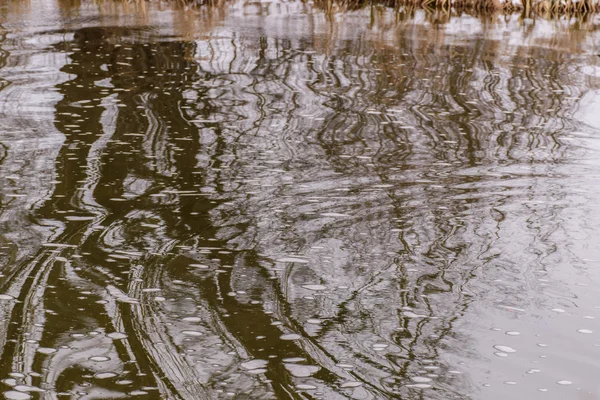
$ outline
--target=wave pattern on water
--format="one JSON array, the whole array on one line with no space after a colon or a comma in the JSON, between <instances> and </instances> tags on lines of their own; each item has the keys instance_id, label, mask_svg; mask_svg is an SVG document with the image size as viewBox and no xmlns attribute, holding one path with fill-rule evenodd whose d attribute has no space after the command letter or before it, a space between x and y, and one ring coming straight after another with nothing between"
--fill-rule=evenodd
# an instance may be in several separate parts
<instances>
[{"instance_id":1,"label":"wave pattern on water","mask_svg":"<svg viewBox=\"0 0 600 400\"><path fill-rule=\"evenodd\" d=\"M306 5L290 3L299 13L263 11L241 17L239 8L220 16L199 14L203 29L181 10L150 8L141 17L116 8L62 5L57 11L44 1L21 11L25 28L7 22L0 46L0 126L1 232L0 239L0 374L6 397L107 399L128 396L171 399L248 398L404 399L495 398L564 394L573 379L584 393L595 394L593 340L585 342L581 334L595 332L593 291L587 286L599 281L594 240L597 230L598 127L587 105L600 94L597 57L578 49L501 41L492 27L461 40L459 23L432 32L427 23L399 24L391 31L363 25L365 13L349 14L348 26L305 11ZM35 23L43 9L56 11L42 24ZM536 375L524 364L537 364L552 355Z\"/></svg>"}]
</instances>

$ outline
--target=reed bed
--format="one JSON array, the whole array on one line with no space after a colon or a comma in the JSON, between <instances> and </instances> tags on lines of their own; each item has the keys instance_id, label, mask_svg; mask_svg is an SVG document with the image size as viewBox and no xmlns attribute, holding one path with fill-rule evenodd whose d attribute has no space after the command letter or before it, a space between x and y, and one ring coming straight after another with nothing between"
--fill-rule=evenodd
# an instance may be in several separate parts
<instances>
[{"instance_id":1,"label":"reed bed","mask_svg":"<svg viewBox=\"0 0 600 400\"><path fill-rule=\"evenodd\" d=\"M410 16L417 10L424 10L432 14L451 16L465 13L480 17L488 17L499 13L504 14L520 13L522 17L539 17L550 19L564 17L570 17L587 19L591 15L600 11L600 0L300 0L313 5L329 14L341 13L376 6L394 8L398 10L399 14ZM144 3L148 1L152 2L176 4L186 7L220 9L225 9L232 0L117 0L117 2L136 4Z\"/></svg>"},{"instance_id":2,"label":"reed bed","mask_svg":"<svg viewBox=\"0 0 600 400\"><path fill-rule=\"evenodd\" d=\"M410 5L422 8L443 9L453 8L466 10L487 11L496 11L515 12L520 11L541 13L576 14L592 12L600 10L600 2L596 0L499 0L397 0L397 4L405 6Z\"/></svg>"},{"instance_id":3,"label":"reed bed","mask_svg":"<svg viewBox=\"0 0 600 400\"><path fill-rule=\"evenodd\" d=\"M409 15L414 11L420 9L436 14L440 13L450 15L466 13L483 17L489 15L500 13L505 14L519 13L524 17L535 17L552 18L568 16L581 18L600 11L600 0L314 0L313 4L329 13L335 13L355 10L370 6L384 6L398 9L403 14Z\"/></svg>"}]
</instances>

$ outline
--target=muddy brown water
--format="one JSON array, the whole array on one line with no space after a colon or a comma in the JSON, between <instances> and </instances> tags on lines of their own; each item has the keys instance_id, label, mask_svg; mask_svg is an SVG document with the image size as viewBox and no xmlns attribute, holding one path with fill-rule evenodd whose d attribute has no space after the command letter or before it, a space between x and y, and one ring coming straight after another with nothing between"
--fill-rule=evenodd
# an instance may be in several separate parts
<instances>
[{"instance_id":1,"label":"muddy brown water","mask_svg":"<svg viewBox=\"0 0 600 400\"><path fill-rule=\"evenodd\" d=\"M600 399L600 72L597 21L522 20L517 17L482 19L466 15L441 22L420 11L407 21L388 9L367 9L331 16L303 3L233 3L222 9L192 9L167 3L30 0L1 3L0 22L0 388L6 399L491 399Z\"/></svg>"}]
</instances>

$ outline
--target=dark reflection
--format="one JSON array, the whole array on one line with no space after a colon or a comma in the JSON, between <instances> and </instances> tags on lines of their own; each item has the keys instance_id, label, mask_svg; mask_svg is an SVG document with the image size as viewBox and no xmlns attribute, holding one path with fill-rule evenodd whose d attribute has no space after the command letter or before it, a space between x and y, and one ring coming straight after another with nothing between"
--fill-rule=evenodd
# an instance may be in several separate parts
<instances>
[{"instance_id":1,"label":"dark reflection","mask_svg":"<svg viewBox=\"0 0 600 400\"><path fill-rule=\"evenodd\" d=\"M0 52L4 125L37 132L26 140L62 135L51 143L53 162L34 167L19 166L14 137L6 134L1 177L27 185L2 191L3 196L30 196L25 207L3 201L2 339L0 373L6 397L143 398L413 399L486 398L489 381L500 387L489 398L524 395L504 391L512 385L511 370L529 374L523 364L537 362L538 320L546 322L545 336L563 331L548 313L578 297L570 267L585 265L574 238L587 231L578 213L588 213L581 182L582 160L597 150L576 139L593 139L596 130L580 116L583 97L593 95L599 85L583 67L597 68L595 57L543 46L505 44L487 30L464 41L424 24L398 24L384 35L355 33L329 20L328 33L303 14L298 33L280 28L290 21L278 13L279 22L240 22L232 12L203 37L191 35L195 23L178 8L121 15L105 4L96 11L62 2L52 29L24 34L37 39L51 78L22 78L11 68L9 51ZM40 112L21 94L34 92L34 86L54 87ZM559 365L550 362L549 382L565 381ZM34 72L33 55L13 61ZM21 36L9 45L28 54ZM556 347L551 355L573 362ZM531 394L547 382L533 383ZM594 392L582 379L578 387ZM577 307L594 308L584 300Z\"/></svg>"}]
</instances>

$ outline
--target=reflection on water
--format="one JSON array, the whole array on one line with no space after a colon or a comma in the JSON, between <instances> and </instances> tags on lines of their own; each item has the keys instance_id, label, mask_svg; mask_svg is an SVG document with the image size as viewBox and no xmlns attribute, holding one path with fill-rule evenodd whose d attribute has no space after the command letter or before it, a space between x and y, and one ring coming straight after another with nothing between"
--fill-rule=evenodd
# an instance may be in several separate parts
<instances>
[{"instance_id":1,"label":"reflection on water","mask_svg":"<svg viewBox=\"0 0 600 400\"><path fill-rule=\"evenodd\" d=\"M194 10L141 3L34 1L3 4L0 61L0 200L0 261L0 377L6 399L50 398L247 399L414 399L599 398L595 375L599 367L598 235L600 66L594 53L597 33L538 20L533 27L516 19L492 24L465 16L435 27L420 13L411 22L397 23L392 12L363 10L331 18L303 3L235 4L225 10Z\"/></svg>"}]
</instances>

